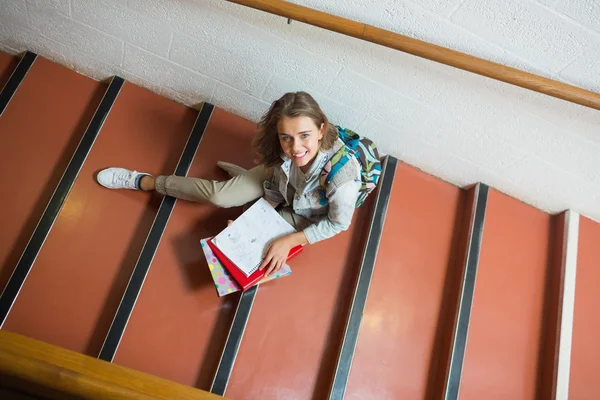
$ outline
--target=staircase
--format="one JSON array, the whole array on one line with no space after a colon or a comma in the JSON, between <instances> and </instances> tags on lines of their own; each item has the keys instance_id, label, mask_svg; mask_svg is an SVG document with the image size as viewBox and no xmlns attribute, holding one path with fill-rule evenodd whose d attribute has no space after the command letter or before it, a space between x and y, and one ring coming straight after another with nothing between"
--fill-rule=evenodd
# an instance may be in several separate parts
<instances>
[{"instance_id":1,"label":"staircase","mask_svg":"<svg viewBox=\"0 0 600 400\"><path fill-rule=\"evenodd\" d=\"M155 174L191 175L212 179L228 178L215 164L219 159L247 167L254 165L250 145L256 125L205 102L196 110L176 103L116 77L99 83L29 52L20 59L0 52L0 147L2 154L2 178L0 252L0 322L5 330L158 377L236 399L567 399L596 399L600 397L599 297L600 225L571 211L552 216L481 184L463 190L388 156L379 188L357 212L349 231L309 247L292 262L292 275L240 293L218 298L198 241L223 229L226 220L237 217L242 209L221 209L138 192L105 190L95 182L95 173L108 166L121 166Z\"/></svg>"}]
</instances>

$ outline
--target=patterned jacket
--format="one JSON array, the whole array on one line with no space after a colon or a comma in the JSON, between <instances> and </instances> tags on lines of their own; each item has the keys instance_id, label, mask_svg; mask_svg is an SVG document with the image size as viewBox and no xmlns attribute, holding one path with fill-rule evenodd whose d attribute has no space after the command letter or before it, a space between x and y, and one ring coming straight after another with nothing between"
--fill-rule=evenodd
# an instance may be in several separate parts
<instances>
[{"instance_id":1,"label":"patterned jacket","mask_svg":"<svg viewBox=\"0 0 600 400\"><path fill-rule=\"evenodd\" d=\"M349 228L352 219L359 190L361 185L360 176L360 164L354 157L339 171L327 185L325 192L326 200L322 199L322 193L319 179L324 168L330 159L344 144L339 137L330 150L319 151L307 174L302 174L297 166L286 156L282 156L283 163L274 169L272 179L263 185L266 198L274 202L292 207L295 213L315 222L303 230L308 240L311 244L331 237Z\"/></svg>"}]
</instances>

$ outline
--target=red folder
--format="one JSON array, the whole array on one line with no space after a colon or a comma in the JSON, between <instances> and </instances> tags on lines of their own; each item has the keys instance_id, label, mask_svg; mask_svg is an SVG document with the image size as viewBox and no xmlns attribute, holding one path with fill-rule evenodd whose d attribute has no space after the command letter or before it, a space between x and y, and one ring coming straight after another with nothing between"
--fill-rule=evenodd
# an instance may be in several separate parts
<instances>
[{"instance_id":1,"label":"red folder","mask_svg":"<svg viewBox=\"0 0 600 400\"><path fill-rule=\"evenodd\" d=\"M213 242L213 238L207 242L209 246L221 263L227 270L241 287L243 292L245 291L254 285L264 277L265 269L261 270L257 270L248 277L226 256L224 254ZM299 254L303 249L303 245L298 245L290 250L286 261L289 260Z\"/></svg>"}]
</instances>

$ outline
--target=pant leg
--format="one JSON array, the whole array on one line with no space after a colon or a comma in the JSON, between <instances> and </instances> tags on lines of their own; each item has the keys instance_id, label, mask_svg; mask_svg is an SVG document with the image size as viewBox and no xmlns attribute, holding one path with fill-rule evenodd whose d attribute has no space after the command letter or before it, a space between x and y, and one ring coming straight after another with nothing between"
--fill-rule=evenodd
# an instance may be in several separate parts
<instances>
[{"instance_id":1,"label":"pant leg","mask_svg":"<svg viewBox=\"0 0 600 400\"><path fill-rule=\"evenodd\" d=\"M308 219L304 217L294 213L293 209L290 207L283 207L277 211L290 225L291 225L299 232L304 230L307 227L313 223L313 222Z\"/></svg>"},{"instance_id":2,"label":"pant leg","mask_svg":"<svg viewBox=\"0 0 600 400\"><path fill-rule=\"evenodd\" d=\"M159 193L180 199L198 202L210 203L218 207L226 208L240 206L264 196L263 183L268 178L266 170L264 166L258 166L226 181L220 181L208 180L197 178L173 176L158 176L156 179L156 189Z\"/></svg>"}]
</instances>

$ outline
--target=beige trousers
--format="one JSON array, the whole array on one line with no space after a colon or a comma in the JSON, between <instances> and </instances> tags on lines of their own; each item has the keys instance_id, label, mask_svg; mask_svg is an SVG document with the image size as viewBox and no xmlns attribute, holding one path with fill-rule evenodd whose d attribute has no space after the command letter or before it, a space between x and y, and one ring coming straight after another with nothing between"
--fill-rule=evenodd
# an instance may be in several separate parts
<instances>
[{"instance_id":1,"label":"beige trousers","mask_svg":"<svg viewBox=\"0 0 600 400\"><path fill-rule=\"evenodd\" d=\"M263 165L245 171L241 169L227 171L233 175L231 179L224 181L205 180L200 178L172 176L158 176L155 181L156 191L164 195L168 195L176 198L196 202L209 203L221 208L231 208L245 205L258 199L264 195L263 182L271 178ZM302 230L313 222L294 213L291 207L285 207L278 210L280 215L298 231Z\"/></svg>"}]
</instances>

